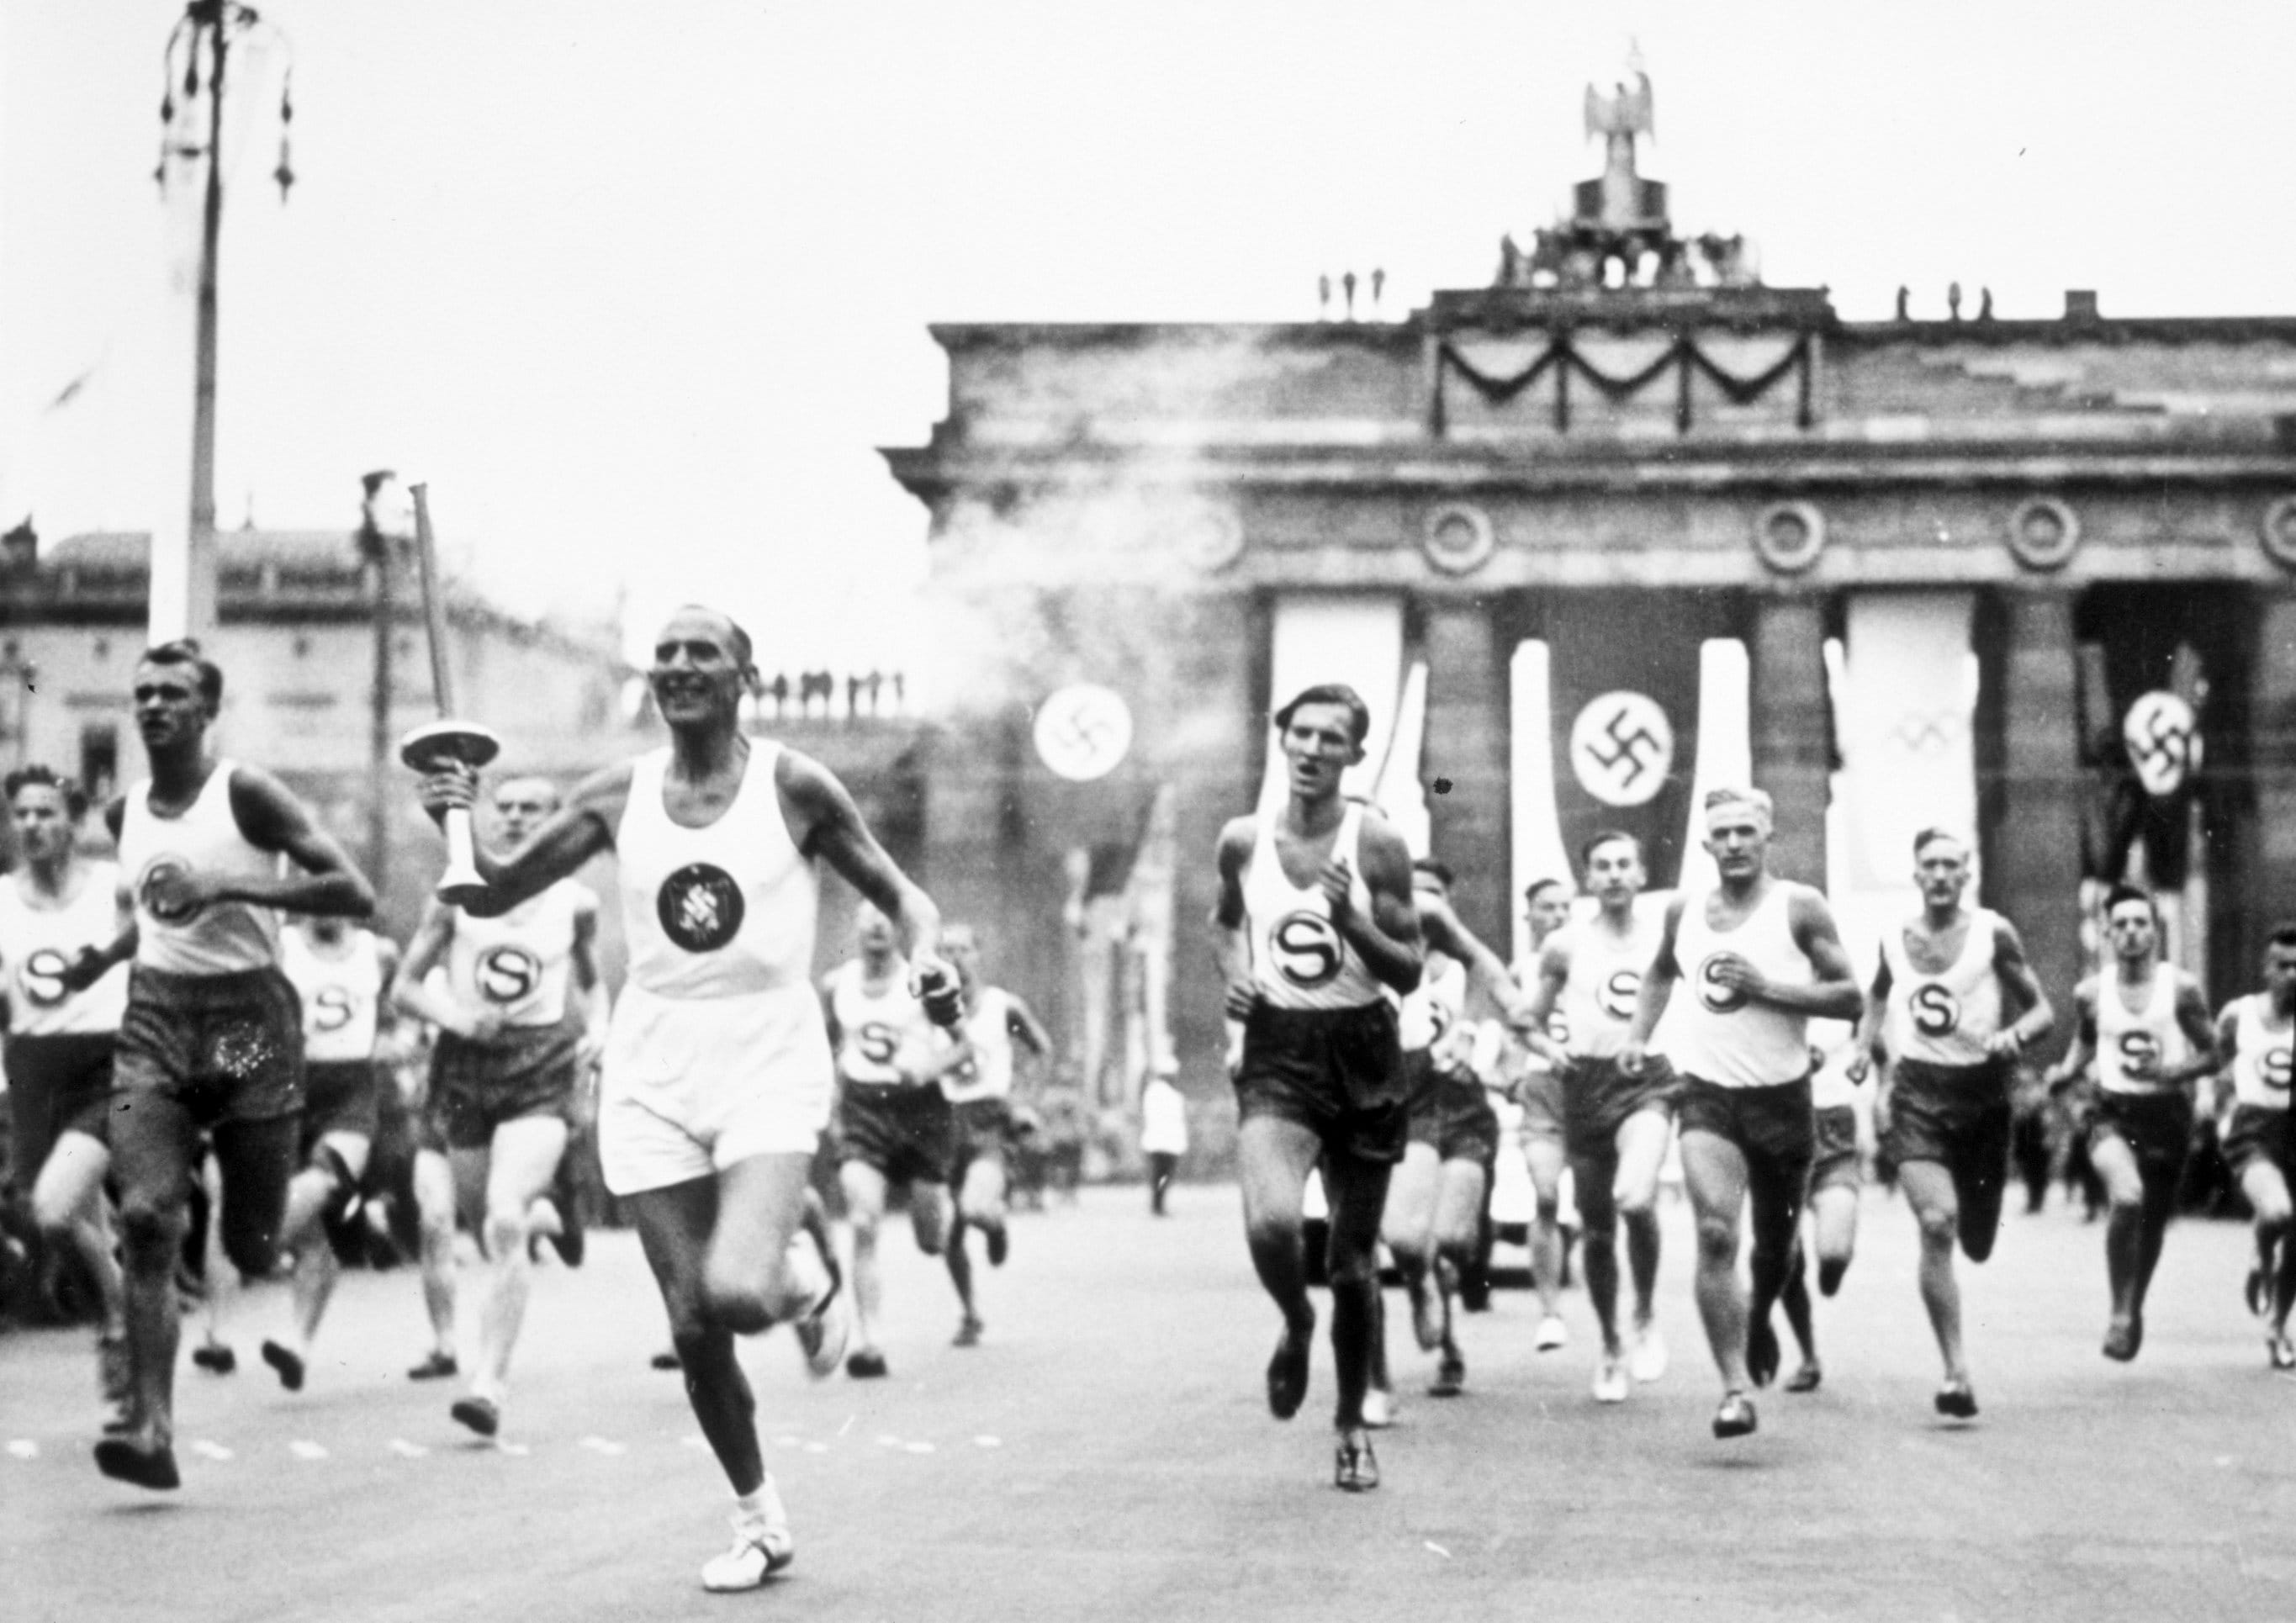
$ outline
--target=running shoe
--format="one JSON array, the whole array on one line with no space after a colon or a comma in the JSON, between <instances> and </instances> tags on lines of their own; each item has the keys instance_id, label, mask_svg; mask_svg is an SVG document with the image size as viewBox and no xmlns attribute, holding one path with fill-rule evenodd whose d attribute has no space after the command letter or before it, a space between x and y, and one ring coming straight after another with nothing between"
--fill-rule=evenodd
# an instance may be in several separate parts
<instances>
[{"instance_id":1,"label":"running shoe","mask_svg":"<svg viewBox=\"0 0 2296 1623\"><path fill-rule=\"evenodd\" d=\"M1308 1328L1295 1338L1288 1329L1282 1336L1267 1366L1266 1377L1267 1402L1271 1414L1280 1421L1292 1418L1304 1400L1308 1386L1313 1330L1312 1321Z\"/></svg>"},{"instance_id":2,"label":"running shoe","mask_svg":"<svg viewBox=\"0 0 2296 1623\"><path fill-rule=\"evenodd\" d=\"M2262 1318L2270 1311L2270 1299L2267 1286L2266 1275L2261 1267L2252 1264L2247 1273L2244 1284L2244 1300L2249 1312L2253 1316Z\"/></svg>"},{"instance_id":3,"label":"running shoe","mask_svg":"<svg viewBox=\"0 0 2296 1623\"><path fill-rule=\"evenodd\" d=\"M493 1439L497 1434L500 1425L500 1409L495 1400L472 1394L457 1400L450 1407L450 1417L482 1438Z\"/></svg>"},{"instance_id":4,"label":"running shoe","mask_svg":"<svg viewBox=\"0 0 2296 1623\"><path fill-rule=\"evenodd\" d=\"M975 1348L980 1344L985 1327L984 1322L976 1316L968 1313L962 1319L952 1342L953 1347L963 1348Z\"/></svg>"},{"instance_id":5,"label":"running shoe","mask_svg":"<svg viewBox=\"0 0 2296 1623\"><path fill-rule=\"evenodd\" d=\"M236 1365L234 1350L227 1344L217 1342L207 1342L194 1348L190 1356L193 1364L217 1375L228 1375L235 1371Z\"/></svg>"},{"instance_id":6,"label":"running shoe","mask_svg":"<svg viewBox=\"0 0 2296 1623\"><path fill-rule=\"evenodd\" d=\"M1409 1283L1414 1334L1422 1351L1435 1351L1442 1343L1446 1329L1440 1292L1437 1283L1429 1272L1421 1271Z\"/></svg>"},{"instance_id":7,"label":"running shoe","mask_svg":"<svg viewBox=\"0 0 2296 1623\"><path fill-rule=\"evenodd\" d=\"M1362 1405L1363 1425L1368 1430L1390 1429L1394 1422L1396 1407L1391 1392L1376 1386L1367 1388Z\"/></svg>"},{"instance_id":8,"label":"running shoe","mask_svg":"<svg viewBox=\"0 0 2296 1623\"><path fill-rule=\"evenodd\" d=\"M2296 1343L2284 1332L2267 1337L2267 1351L2271 1367L2277 1371L2296 1370Z\"/></svg>"},{"instance_id":9,"label":"running shoe","mask_svg":"<svg viewBox=\"0 0 2296 1623\"><path fill-rule=\"evenodd\" d=\"M266 1339L261 1345L260 1357L265 1363L274 1368L283 1387L291 1392L301 1389L306 1379L305 1361L297 1353L275 1341Z\"/></svg>"},{"instance_id":10,"label":"running shoe","mask_svg":"<svg viewBox=\"0 0 2296 1623\"><path fill-rule=\"evenodd\" d=\"M1379 1484L1378 1468L1368 1431L1360 1427L1341 1432L1335 1455L1334 1486L1343 1491L1359 1493L1375 1489Z\"/></svg>"},{"instance_id":11,"label":"running shoe","mask_svg":"<svg viewBox=\"0 0 2296 1623\"><path fill-rule=\"evenodd\" d=\"M1559 1315L1548 1314L1542 1317L1536 1331L1534 1344L1536 1350L1543 1352L1561 1349L1568 1344L1569 1338L1567 1327Z\"/></svg>"},{"instance_id":12,"label":"running shoe","mask_svg":"<svg viewBox=\"0 0 2296 1623\"><path fill-rule=\"evenodd\" d=\"M152 1490L170 1490L180 1487L180 1476L170 1444L164 1442L147 1447L124 1438L110 1437L97 1442L93 1455L102 1474Z\"/></svg>"},{"instance_id":13,"label":"running shoe","mask_svg":"<svg viewBox=\"0 0 2296 1623\"><path fill-rule=\"evenodd\" d=\"M1944 1382L1934 1396L1934 1406L1939 1414L1951 1418L1965 1420L1974 1418L1980 1411L1971 1384L1965 1380L1954 1379Z\"/></svg>"},{"instance_id":14,"label":"running shoe","mask_svg":"<svg viewBox=\"0 0 2296 1623\"><path fill-rule=\"evenodd\" d=\"M1663 1337L1654 1325L1644 1325L1636 1331L1628 1362L1629 1372L1636 1382L1648 1384L1661 1379L1669 1368L1669 1351Z\"/></svg>"},{"instance_id":15,"label":"running shoe","mask_svg":"<svg viewBox=\"0 0 2296 1623\"><path fill-rule=\"evenodd\" d=\"M1428 1389L1430 1397L1456 1398L1463 1392L1466 1369L1463 1356L1455 1348L1447 1349L1439 1365L1437 1375Z\"/></svg>"},{"instance_id":16,"label":"running shoe","mask_svg":"<svg viewBox=\"0 0 2296 1623\"><path fill-rule=\"evenodd\" d=\"M872 1348L853 1351L846 1360L846 1372L851 1379L884 1379L889 1373L888 1365L882 1353Z\"/></svg>"},{"instance_id":17,"label":"running shoe","mask_svg":"<svg viewBox=\"0 0 2296 1623\"><path fill-rule=\"evenodd\" d=\"M434 1349L419 1364L407 1369L407 1378L417 1381L453 1377L458 1373L458 1362L453 1355Z\"/></svg>"},{"instance_id":18,"label":"running shoe","mask_svg":"<svg viewBox=\"0 0 2296 1623\"><path fill-rule=\"evenodd\" d=\"M650 1366L652 1370L669 1372L679 1370L682 1366L682 1360L678 1353L673 1348L655 1353L650 1360Z\"/></svg>"},{"instance_id":19,"label":"running shoe","mask_svg":"<svg viewBox=\"0 0 2296 1623\"><path fill-rule=\"evenodd\" d=\"M1597 1403L1616 1404L1624 1402L1629 1395L1630 1384L1628 1370L1622 1361L1615 1357L1605 1356L1599 1364L1592 1385L1592 1393Z\"/></svg>"},{"instance_id":20,"label":"running shoe","mask_svg":"<svg viewBox=\"0 0 2296 1623\"><path fill-rule=\"evenodd\" d=\"M1822 1383L1823 1373L1821 1365L1814 1360L1801 1364L1785 1383L1783 1389L1788 1393L1803 1394L1816 1391Z\"/></svg>"},{"instance_id":21,"label":"running shoe","mask_svg":"<svg viewBox=\"0 0 2296 1623\"><path fill-rule=\"evenodd\" d=\"M1758 1418L1754 1405L1742 1391L1733 1390L1726 1393L1712 1421L1712 1433L1718 1439L1728 1439L1752 1434L1758 1429Z\"/></svg>"},{"instance_id":22,"label":"running shoe","mask_svg":"<svg viewBox=\"0 0 2296 1623\"><path fill-rule=\"evenodd\" d=\"M756 1589L791 1563L794 1555L793 1541L779 1501L768 1484L769 1514L761 1523L750 1524L735 1517L733 1548L706 1562L701 1574L704 1589L717 1594Z\"/></svg>"},{"instance_id":23,"label":"running shoe","mask_svg":"<svg viewBox=\"0 0 2296 1623\"><path fill-rule=\"evenodd\" d=\"M835 1373L844 1361L852 1326L849 1304L842 1288L841 1274L834 1259L824 1255L830 1283L823 1298L805 1315L792 1323L792 1330L802 1352L808 1373L816 1381Z\"/></svg>"},{"instance_id":24,"label":"running shoe","mask_svg":"<svg viewBox=\"0 0 2296 1623\"><path fill-rule=\"evenodd\" d=\"M1767 1387L1775 1378L1781 1363L1781 1348L1773 1325L1764 1317L1749 1322L1746 1332L1745 1357L1750 1378L1757 1388Z\"/></svg>"},{"instance_id":25,"label":"running shoe","mask_svg":"<svg viewBox=\"0 0 2296 1623\"><path fill-rule=\"evenodd\" d=\"M1003 1267L1009 1254L1009 1231L1005 1223L999 1221L994 1225L982 1226L988 1259L993 1267Z\"/></svg>"},{"instance_id":26,"label":"running shoe","mask_svg":"<svg viewBox=\"0 0 2296 1623\"><path fill-rule=\"evenodd\" d=\"M2116 1322L2109 1325L2108 1332L2102 1348L2103 1356L2115 1361L2132 1362L2141 1348L2143 1339L2143 1322L2140 1315L2126 1322Z\"/></svg>"}]
</instances>

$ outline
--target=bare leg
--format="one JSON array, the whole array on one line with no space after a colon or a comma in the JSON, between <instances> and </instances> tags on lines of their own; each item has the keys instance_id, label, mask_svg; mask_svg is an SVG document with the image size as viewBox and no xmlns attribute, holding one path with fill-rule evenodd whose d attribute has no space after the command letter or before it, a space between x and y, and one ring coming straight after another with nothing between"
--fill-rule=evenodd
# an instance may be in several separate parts
<instances>
[{"instance_id":1,"label":"bare leg","mask_svg":"<svg viewBox=\"0 0 2296 1623\"><path fill-rule=\"evenodd\" d=\"M882 1284L879 1258L879 1239L888 1193L888 1182L879 1168L858 1160L847 1160L838 1169L845 1196L851 1242L851 1279L854 1290L856 1351L866 1353L879 1350L878 1329L882 1306Z\"/></svg>"},{"instance_id":2,"label":"bare leg","mask_svg":"<svg viewBox=\"0 0 2296 1623\"><path fill-rule=\"evenodd\" d=\"M2276 1338L2283 1334L2289 1310L2289 1297L2284 1282L2290 1276L2290 1266L2292 1208L2291 1193L2281 1170L2270 1160L2259 1157L2250 1160L2242 1172L2239 1185L2251 1209L2257 1257L2256 1266L2266 1286L2267 1316Z\"/></svg>"},{"instance_id":3,"label":"bare leg","mask_svg":"<svg viewBox=\"0 0 2296 1623\"><path fill-rule=\"evenodd\" d=\"M75 1130L62 1134L39 1172L32 1192L33 1217L53 1250L68 1246L78 1254L97 1287L102 1314L102 1334L108 1340L124 1334L125 1301L121 1267L114 1255L112 1225L102 1184L111 1164L111 1152L102 1141Z\"/></svg>"},{"instance_id":4,"label":"bare leg","mask_svg":"<svg viewBox=\"0 0 2296 1623\"><path fill-rule=\"evenodd\" d=\"M631 1195L627 1200L665 1304L692 1410L735 1494L754 1494L766 1479L754 1417L754 1398L736 1356L732 1331L710 1313L704 1281L705 1262L718 1208L718 1185L714 1176Z\"/></svg>"},{"instance_id":5,"label":"bare leg","mask_svg":"<svg viewBox=\"0 0 2296 1623\"><path fill-rule=\"evenodd\" d=\"M567 1123L556 1117L529 1117L504 1122L496 1127L485 1176L484 1224L491 1278L481 1306L479 1360L470 1388L472 1395L500 1403L506 1393L508 1369L529 1294L532 1271L527 1245L529 1213L537 1198L550 1188L568 1134ZM456 1160L476 1152L456 1152Z\"/></svg>"},{"instance_id":6,"label":"bare leg","mask_svg":"<svg viewBox=\"0 0 2296 1623\"><path fill-rule=\"evenodd\" d=\"M2134 1153L2117 1134L2102 1130L2090 1136L2090 1163L2105 1190L2108 1211L2105 1238L2105 1252L2112 1303L2108 1345L2126 1345L2141 1318L2143 1298L2142 1280L2146 1191ZM2126 1356L2134 1357L2134 1348L2130 1347Z\"/></svg>"},{"instance_id":7,"label":"bare leg","mask_svg":"<svg viewBox=\"0 0 2296 1623\"><path fill-rule=\"evenodd\" d=\"M1969 1376L1964 1345L1961 1304L1954 1260L1959 1225L1959 1199L1948 1168L1939 1162L1917 1159L1901 1164L1898 1176L1919 1228L1921 1252L1918 1278L1921 1295L1937 1340L1947 1381L1967 1382Z\"/></svg>"},{"instance_id":8,"label":"bare leg","mask_svg":"<svg viewBox=\"0 0 2296 1623\"><path fill-rule=\"evenodd\" d=\"M1736 1271L1741 1218L1747 1186L1747 1165L1735 1144L1712 1133L1694 1128L1683 1134L1681 1145L1685 1182L1696 1221L1698 1245L1695 1275L1695 1298L1709 1344L1726 1393L1743 1392L1751 1383L1746 1365L1747 1299Z\"/></svg>"},{"instance_id":9,"label":"bare leg","mask_svg":"<svg viewBox=\"0 0 2296 1623\"><path fill-rule=\"evenodd\" d=\"M1302 1199L1306 1178L1321 1156L1321 1144L1312 1131L1297 1123L1269 1116L1254 1116L1241 1123L1237 1143L1248 1244L1259 1281L1283 1316L1289 1336L1300 1340L1312 1333L1316 1317L1308 1298L1302 1237Z\"/></svg>"},{"instance_id":10,"label":"bare leg","mask_svg":"<svg viewBox=\"0 0 2296 1623\"><path fill-rule=\"evenodd\" d=\"M1464 1373L1464 1360L1453 1337L1456 1317L1453 1299L1460 1274L1472 1264L1478 1242L1487 1180L1484 1164L1472 1159L1454 1159L1442 1161L1433 1227L1437 1258L1434 1272L1434 1291L1439 1313L1445 1382L1455 1386Z\"/></svg>"},{"instance_id":11,"label":"bare leg","mask_svg":"<svg viewBox=\"0 0 2296 1623\"><path fill-rule=\"evenodd\" d=\"M286 1216L283 1224L282 1249L293 1255L291 1287L295 1323L293 1351L306 1362L340 1270L332 1247L324 1232L324 1215L341 1193L336 1166L324 1161L305 1168L290 1182ZM328 1134L321 1142L332 1152L355 1184L366 1166L371 1143L365 1134Z\"/></svg>"},{"instance_id":12,"label":"bare leg","mask_svg":"<svg viewBox=\"0 0 2296 1623\"><path fill-rule=\"evenodd\" d=\"M433 1336L435 1357L451 1363L456 1357L455 1320L456 1292L455 1251L456 1203L455 1179L447 1155L427 1149L418 1152L414 1160L414 1183L421 1228L420 1268L423 1298Z\"/></svg>"},{"instance_id":13,"label":"bare leg","mask_svg":"<svg viewBox=\"0 0 2296 1623\"><path fill-rule=\"evenodd\" d=\"M1585 1278L1589 1304L1596 1317L1605 1360L1615 1360L1623 1355L1623 1347L1617 1323L1617 1298L1620 1277L1615 1249L1619 1214L1615 1188L1619 1171L1613 1154L1575 1157L1571 1162L1581 1228Z\"/></svg>"},{"instance_id":14,"label":"bare leg","mask_svg":"<svg viewBox=\"0 0 2296 1623\"><path fill-rule=\"evenodd\" d=\"M1439 1298L1433 1274L1436 1216L1442 1168L1432 1143L1414 1141L1406 1145L1404 1160L1394 1168L1387 1193L1382 1223L1382 1236L1395 1261L1412 1305L1414 1334L1423 1350L1432 1350L1445 1340L1448 1330L1439 1309Z\"/></svg>"},{"instance_id":15,"label":"bare leg","mask_svg":"<svg viewBox=\"0 0 2296 1623\"><path fill-rule=\"evenodd\" d=\"M1363 1426L1362 1401L1368 1384L1376 1316L1378 1230L1392 1168L1390 1163L1333 1155L1325 1159L1325 1176L1331 1208L1329 1275L1332 1303L1332 1337L1338 1395L1333 1423L1342 1432Z\"/></svg>"},{"instance_id":16,"label":"bare leg","mask_svg":"<svg viewBox=\"0 0 2296 1623\"><path fill-rule=\"evenodd\" d=\"M1634 1322L1638 1329L1648 1329L1653 1315L1655 1283L1661 1250L1656 1204L1659 1182L1671 1133L1670 1118L1661 1110L1644 1110L1633 1114L1620 1126L1616 1135L1617 1169L1611 1186L1619 1216L1625 1229L1635 1299Z\"/></svg>"},{"instance_id":17,"label":"bare leg","mask_svg":"<svg viewBox=\"0 0 2296 1623\"><path fill-rule=\"evenodd\" d=\"M1533 1279L1544 1318L1558 1318L1562 1264L1562 1244L1559 1222L1560 1190L1566 1159L1561 1140L1545 1135L1531 1135L1523 1140L1523 1156L1536 1194L1536 1215L1531 1234L1530 1258Z\"/></svg>"},{"instance_id":18,"label":"bare leg","mask_svg":"<svg viewBox=\"0 0 2296 1623\"><path fill-rule=\"evenodd\" d=\"M1854 1183L1829 1183L1812 1192L1808 1200L1812 1216L1812 1241L1821 1295L1830 1298L1835 1294L1854 1257L1859 1204L1859 1189Z\"/></svg>"}]
</instances>

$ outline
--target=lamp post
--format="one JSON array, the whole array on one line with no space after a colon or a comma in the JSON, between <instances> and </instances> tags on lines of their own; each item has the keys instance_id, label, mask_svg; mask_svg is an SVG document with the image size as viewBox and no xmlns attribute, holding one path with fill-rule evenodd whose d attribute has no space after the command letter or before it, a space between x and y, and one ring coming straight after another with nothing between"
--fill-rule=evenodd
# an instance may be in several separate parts
<instances>
[{"instance_id":1,"label":"lamp post","mask_svg":"<svg viewBox=\"0 0 2296 1623\"><path fill-rule=\"evenodd\" d=\"M395 732L392 725L395 642L397 624L395 580L414 537L413 507L408 493L390 469L363 475L362 518L357 539L363 561L373 570L373 640L370 725L370 789L366 871L378 884L384 883L390 857L391 812L398 785L394 778Z\"/></svg>"},{"instance_id":2,"label":"lamp post","mask_svg":"<svg viewBox=\"0 0 2296 1623\"><path fill-rule=\"evenodd\" d=\"M197 284L192 473L182 624L161 624L172 616L155 594L152 608L153 642L185 635L210 640L218 620L214 469L218 311L217 276L223 198L222 134L226 69L234 38L266 26L254 9L233 0L190 0L163 48L162 152L154 176L164 194L173 167L204 160L204 189ZM288 130L293 117L290 81L282 79L280 158L273 175L283 203L295 178L290 160ZM201 96L205 96L205 130L199 129ZM161 578L155 559L151 578Z\"/></svg>"}]
</instances>

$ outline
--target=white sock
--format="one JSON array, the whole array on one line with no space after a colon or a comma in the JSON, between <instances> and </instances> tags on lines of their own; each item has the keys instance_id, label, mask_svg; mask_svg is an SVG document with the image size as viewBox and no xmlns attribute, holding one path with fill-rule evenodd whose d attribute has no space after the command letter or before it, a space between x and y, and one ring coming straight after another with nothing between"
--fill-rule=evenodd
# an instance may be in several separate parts
<instances>
[{"instance_id":1,"label":"white sock","mask_svg":"<svg viewBox=\"0 0 2296 1623\"><path fill-rule=\"evenodd\" d=\"M735 1509L734 1519L736 1528L745 1532L760 1531L772 1526L780 1513L780 1504L772 1476L768 1474L756 1489L748 1494L734 1495Z\"/></svg>"}]
</instances>

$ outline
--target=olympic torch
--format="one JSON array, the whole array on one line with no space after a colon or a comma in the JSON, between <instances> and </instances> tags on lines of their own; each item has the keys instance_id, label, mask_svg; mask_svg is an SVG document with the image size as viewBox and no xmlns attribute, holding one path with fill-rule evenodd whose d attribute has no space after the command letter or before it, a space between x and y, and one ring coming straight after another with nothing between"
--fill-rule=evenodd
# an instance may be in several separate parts
<instances>
[{"instance_id":1,"label":"olympic torch","mask_svg":"<svg viewBox=\"0 0 2296 1623\"><path fill-rule=\"evenodd\" d=\"M443 602L437 578L436 545L427 506L427 486L418 483L410 487L415 522L419 578L436 703L440 719L411 730L399 742L402 763L426 775L455 761L475 769L484 766L500 752L500 739L489 730L474 723L453 718L455 704ZM467 807L450 807L443 820L449 860L434 889L442 899L453 902L484 889L484 881L477 868L472 816Z\"/></svg>"}]
</instances>

